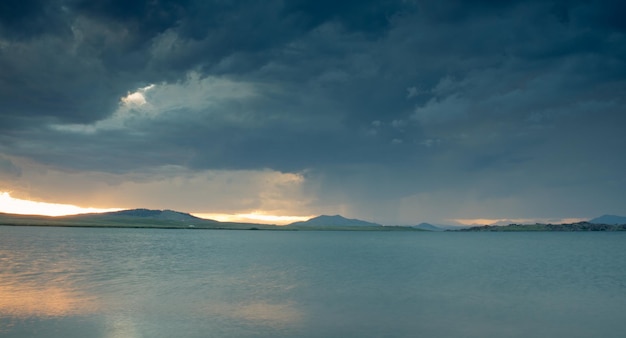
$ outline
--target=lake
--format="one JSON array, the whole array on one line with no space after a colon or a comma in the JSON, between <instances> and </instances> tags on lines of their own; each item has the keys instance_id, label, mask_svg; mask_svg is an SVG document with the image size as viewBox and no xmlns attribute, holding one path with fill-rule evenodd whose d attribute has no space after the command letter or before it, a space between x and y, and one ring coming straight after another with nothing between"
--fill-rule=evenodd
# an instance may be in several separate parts
<instances>
[{"instance_id":1,"label":"lake","mask_svg":"<svg viewBox=\"0 0 626 338\"><path fill-rule=\"evenodd\" d=\"M248 231L17 227L0 226L0 337L78 337L82 338L189 337L592 337L624 337L626 330L626 233L527 233Z\"/></svg>"}]
</instances>

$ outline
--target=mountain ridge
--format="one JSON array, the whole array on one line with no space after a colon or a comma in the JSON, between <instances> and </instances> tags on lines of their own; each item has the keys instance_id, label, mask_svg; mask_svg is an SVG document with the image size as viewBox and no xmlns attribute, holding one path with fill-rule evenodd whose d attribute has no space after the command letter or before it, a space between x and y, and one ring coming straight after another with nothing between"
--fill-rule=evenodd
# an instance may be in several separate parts
<instances>
[{"instance_id":1,"label":"mountain ridge","mask_svg":"<svg viewBox=\"0 0 626 338\"><path fill-rule=\"evenodd\" d=\"M295 230L404 230L449 231L605 231L626 230L626 217L613 215L605 215L591 219L586 222L555 224L517 224L467 227L437 226L427 223L403 226L383 225L358 219L347 218L340 215L320 215L305 221L295 222L282 226L267 224L236 222L222 222L215 220L200 218L187 213L167 209L163 210L156 209L136 208L100 213L90 213L61 216L27 215L4 213L0 213L0 225L65 226L110 227L140 227L175 228L232 229L272 229Z\"/></svg>"},{"instance_id":2,"label":"mountain ridge","mask_svg":"<svg viewBox=\"0 0 626 338\"><path fill-rule=\"evenodd\" d=\"M383 227L383 225L376 223L361 220L357 219L352 219L344 217L340 215L320 215L305 221L294 222L287 225L288 226L332 226L336 227L341 226L373 227Z\"/></svg>"},{"instance_id":3,"label":"mountain ridge","mask_svg":"<svg viewBox=\"0 0 626 338\"><path fill-rule=\"evenodd\" d=\"M117 211L102 213L102 214L110 216L138 217L145 218L150 218L167 220L182 221L189 221L200 220L202 219L187 213L166 209L165 210L153 209L138 208L136 209L129 209Z\"/></svg>"},{"instance_id":4,"label":"mountain ridge","mask_svg":"<svg viewBox=\"0 0 626 338\"><path fill-rule=\"evenodd\" d=\"M189 228L206 229L272 229L278 227L274 225L252 223L220 222L215 220L198 218L190 214L171 210L140 209L130 209L100 213L89 213L61 216L27 215L0 213L0 225L31 226L89 227L135 228L158 228L181 229Z\"/></svg>"}]
</instances>

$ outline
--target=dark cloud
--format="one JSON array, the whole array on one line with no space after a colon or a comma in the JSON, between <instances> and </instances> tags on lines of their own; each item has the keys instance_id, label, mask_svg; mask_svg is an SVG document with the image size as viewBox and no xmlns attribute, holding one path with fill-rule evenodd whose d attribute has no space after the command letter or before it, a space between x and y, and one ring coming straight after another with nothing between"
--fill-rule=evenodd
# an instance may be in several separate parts
<instances>
[{"instance_id":1,"label":"dark cloud","mask_svg":"<svg viewBox=\"0 0 626 338\"><path fill-rule=\"evenodd\" d=\"M346 29L358 31L378 34L388 28L392 18L405 12L413 10L415 6L403 1L365 1L351 0L339 2L328 0L318 1L299 0L287 2L285 7L284 12L290 15L297 15L301 21L300 23L310 28L319 26L321 24L334 21L340 22Z\"/></svg>"},{"instance_id":2,"label":"dark cloud","mask_svg":"<svg viewBox=\"0 0 626 338\"><path fill-rule=\"evenodd\" d=\"M62 13L61 9L47 1L35 0L8 0L0 3L0 32L4 38L14 40L29 39L42 34L49 32L59 33L63 32Z\"/></svg>"},{"instance_id":3,"label":"dark cloud","mask_svg":"<svg viewBox=\"0 0 626 338\"><path fill-rule=\"evenodd\" d=\"M607 195L589 205L624 202L617 192L626 185L620 177L626 166L622 156L626 77L626 47L621 2L547 1L349 1L334 3L323 1L135 1L69 1L3 1L0 14L0 154L22 157L68 170L91 170L121 174L171 165L197 170L270 170L306 174L308 190L334 203L350 205L353 211L374 213L390 210L385 217L414 212L402 203L437 207L447 197L465 213L510 212L548 214L540 204L528 202L543 189L573 206L588 200L573 191Z\"/></svg>"}]
</instances>

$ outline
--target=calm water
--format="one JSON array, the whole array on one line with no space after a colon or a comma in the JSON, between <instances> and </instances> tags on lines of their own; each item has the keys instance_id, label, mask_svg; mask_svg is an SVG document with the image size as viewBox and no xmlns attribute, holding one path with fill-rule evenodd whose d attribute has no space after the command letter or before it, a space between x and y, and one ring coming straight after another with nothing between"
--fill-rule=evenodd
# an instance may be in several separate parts
<instances>
[{"instance_id":1,"label":"calm water","mask_svg":"<svg viewBox=\"0 0 626 338\"><path fill-rule=\"evenodd\" d=\"M625 337L626 328L626 233L460 233L296 232L126 229L94 229L7 227L0 226L0 337L295 337Z\"/></svg>"}]
</instances>

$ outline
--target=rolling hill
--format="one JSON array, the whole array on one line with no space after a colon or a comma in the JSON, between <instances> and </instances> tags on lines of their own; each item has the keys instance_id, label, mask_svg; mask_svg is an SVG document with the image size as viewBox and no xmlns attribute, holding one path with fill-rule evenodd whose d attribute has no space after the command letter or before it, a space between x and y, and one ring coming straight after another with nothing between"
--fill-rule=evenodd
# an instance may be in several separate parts
<instances>
[{"instance_id":1,"label":"rolling hill","mask_svg":"<svg viewBox=\"0 0 626 338\"><path fill-rule=\"evenodd\" d=\"M120 211L101 213L82 214L65 216L58 216L20 215L0 213L0 225L45 226L86 227L106 227L129 228L163 228L178 229L187 228L210 229L272 229L278 227L274 225L248 223L220 222L213 220L199 218L186 213L169 210L130 209Z\"/></svg>"},{"instance_id":2,"label":"rolling hill","mask_svg":"<svg viewBox=\"0 0 626 338\"><path fill-rule=\"evenodd\" d=\"M323 230L332 231L336 230L341 231L423 231L420 229L404 226L384 226L380 224L356 219L351 219L338 215L328 216L330 215L322 215L310 219L306 221L294 222L284 227L284 228L294 230Z\"/></svg>"},{"instance_id":3,"label":"rolling hill","mask_svg":"<svg viewBox=\"0 0 626 338\"><path fill-rule=\"evenodd\" d=\"M590 220L589 219L589 223L598 224L604 224L617 225L626 224L626 217L613 215L602 215L604 216L597 217Z\"/></svg>"},{"instance_id":4,"label":"rolling hill","mask_svg":"<svg viewBox=\"0 0 626 338\"><path fill-rule=\"evenodd\" d=\"M356 219L349 219L339 215L327 216L329 215L322 215L310 219L306 221L295 222L288 225L289 226L320 226L343 227L383 227L379 224Z\"/></svg>"}]
</instances>

